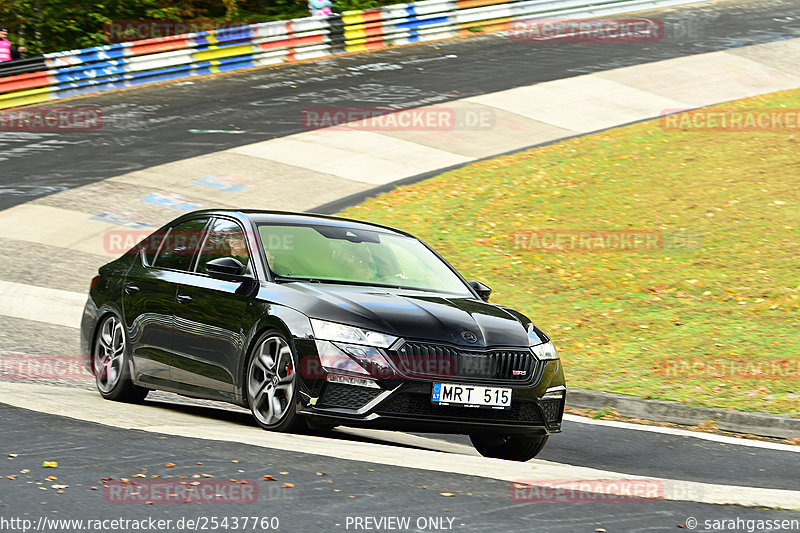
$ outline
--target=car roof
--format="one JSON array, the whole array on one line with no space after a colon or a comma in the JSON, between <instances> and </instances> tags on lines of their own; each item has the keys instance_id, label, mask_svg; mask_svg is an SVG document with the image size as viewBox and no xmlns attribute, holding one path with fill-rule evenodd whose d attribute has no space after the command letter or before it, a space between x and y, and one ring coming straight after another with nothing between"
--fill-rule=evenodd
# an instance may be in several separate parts
<instances>
[{"instance_id":1,"label":"car roof","mask_svg":"<svg viewBox=\"0 0 800 533\"><path fill-rule=\"evenodd\" d=\"M236 215L248 219L257 224L282 224L328 226L361 230L368 230L401 235L416 238L407 232L379 224L340 217L310 213L301 213L285 211L246 209L205 209L186 214L182 218L199 214Z\"/></svg>"}]
</instances>

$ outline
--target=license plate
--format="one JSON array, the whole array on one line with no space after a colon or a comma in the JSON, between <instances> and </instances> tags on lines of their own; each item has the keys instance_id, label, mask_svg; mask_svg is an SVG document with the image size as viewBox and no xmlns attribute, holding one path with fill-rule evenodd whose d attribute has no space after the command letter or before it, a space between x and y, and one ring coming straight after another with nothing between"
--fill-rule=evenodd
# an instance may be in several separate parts
<instances>
[{"instance_id":1,"label":"license plate","mask_svg":"<svg viewBox=\"0 0 800 533\"><path fill-rule=\"evenodd\" d=\"M511 407L512 389L508 388L488 387L472 385L467 385L440 383L433 383L432 403L441 406L456 405L470 407L478 407L500 409L507 409Z\"/></svg>"}]
</instances>

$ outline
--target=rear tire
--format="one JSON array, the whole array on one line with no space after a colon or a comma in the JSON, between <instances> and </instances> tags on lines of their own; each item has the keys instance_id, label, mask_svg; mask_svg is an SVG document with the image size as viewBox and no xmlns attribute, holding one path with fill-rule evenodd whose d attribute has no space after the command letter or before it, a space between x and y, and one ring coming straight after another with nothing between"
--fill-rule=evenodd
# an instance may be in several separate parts
<instances>
[{"instance_id":1,"label":"rear tire","mask_svg":"<svg viewBox=\"0 0 800 533\"><path fill-rule=\"evenodd\" d=\"M472 443L475 448L482 456L524 462L536 457L544 447L548 439L547 435L541 436L502 435L489 434L470 434L469 436Z\"/></svg>"},{"instance_id":2,"label":"rear tire","mask_svg":"<svg viewBox=\"0 0 800 533\"><path fill-rule=\"evenodd\" d=\"M109 400L133 403L141 402L147 396L149 389L134 385L130 377L130 369L127 337L124 326L120 318L115 314L110 314L103 317L98 328L92 351L92 369L95 376L98 390L103 397Z\"/></svg>"}]
</instances>

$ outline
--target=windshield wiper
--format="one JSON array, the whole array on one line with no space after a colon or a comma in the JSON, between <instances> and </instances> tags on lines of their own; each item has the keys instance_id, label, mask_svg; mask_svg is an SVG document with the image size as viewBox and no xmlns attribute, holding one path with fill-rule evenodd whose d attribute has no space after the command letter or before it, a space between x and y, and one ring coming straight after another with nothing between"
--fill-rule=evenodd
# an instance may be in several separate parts
<instances>
[{"instance_id":1,"label":"windshield wiper","mask_svg":"<svg viewBox=\"0 0 800 533\"><path fill-rule=\"evenodd\" d=\"M299 282L318 283L322 283L322 281L318 279L313 278L291 277L274 275L273 280L277 282Z\"/></svg>"}]
</instances>

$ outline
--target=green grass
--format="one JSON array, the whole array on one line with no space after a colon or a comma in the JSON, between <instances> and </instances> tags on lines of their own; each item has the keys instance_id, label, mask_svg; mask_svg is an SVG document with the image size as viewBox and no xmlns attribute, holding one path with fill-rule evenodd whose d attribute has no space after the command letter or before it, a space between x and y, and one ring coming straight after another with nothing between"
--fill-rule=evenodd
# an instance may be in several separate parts
<instances>
[{"instance_id":1,"label":"green grass","mask_svg":"<svg viewBox=\"0 0 800 533\"><path fill-rule=\"evenodd\" d=\"M657 119L474 164L380 196L345 211L342 215L396 226L414 233L436 248L469 279L479 279L494 288L492 301L522 310L552 336L564 362L570 386L685 402L689 404L800 415L800 144L799 131L665 131ZM656 250L592 251L521 249L514 240L515 231L611 231L628 229L656 232L665 240ZM743 100L720 108L800 108L800 92L794 91Z\"/></svg>"}]
</instances>

